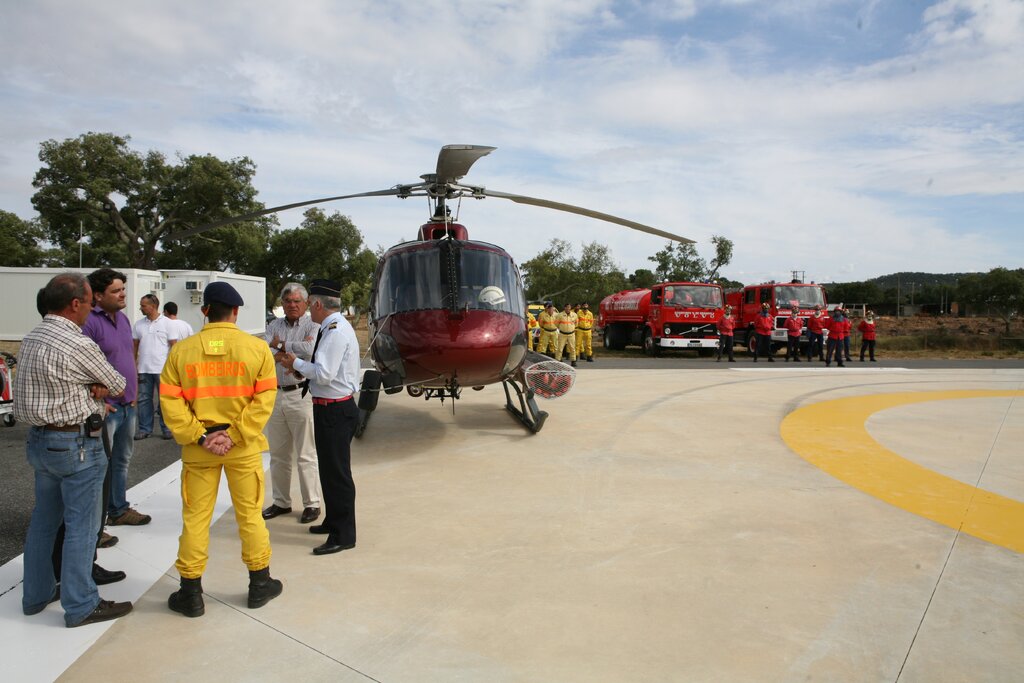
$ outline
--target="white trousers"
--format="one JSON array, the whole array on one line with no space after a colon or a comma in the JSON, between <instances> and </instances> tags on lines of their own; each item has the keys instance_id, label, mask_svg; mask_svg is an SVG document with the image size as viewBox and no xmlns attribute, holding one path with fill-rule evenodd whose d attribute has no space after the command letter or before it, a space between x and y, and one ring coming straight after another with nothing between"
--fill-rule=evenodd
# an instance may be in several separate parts
<instances>
[{"instance_id":1,"label":"white trousers","mask_svg":"<svg viewBox=\"0 0 1024 683\"><path fill-rule=\"evenodd\" d=\"M321 495L313 427L313 408L311 398L301 398L301 390L284 392L278 389L273 412L264 429L268 441L271 458L270 469L274 505L286 508L291 507L291 484L293 468L297 466L303 507L320 507Z\"/></svg>"}]
</instances>

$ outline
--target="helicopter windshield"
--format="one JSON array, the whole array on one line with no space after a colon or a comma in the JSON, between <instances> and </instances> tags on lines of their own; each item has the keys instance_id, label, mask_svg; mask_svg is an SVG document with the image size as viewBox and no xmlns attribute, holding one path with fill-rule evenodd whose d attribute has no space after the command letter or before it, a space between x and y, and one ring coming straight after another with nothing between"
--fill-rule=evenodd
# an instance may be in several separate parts
<instances>
[{"instance_id":1,"label":"helicopter windshield","mask_svg":"<svg viewBox=\"0 0 1024 683\"><path fill-rule=\"evenodd\" d=\"M802 308L809 308L819 305L825 305L820 287L814 286L782 286L776 288L776 306L780 308L791 307L795 304Z\"/></svg>"},{"instance_id":2,"label":"helicopter windshield","mask_svg":"<svg viewBox=\"0 0 1024 683\"><path fill-rule=\"evenodd\" d=\"M428 248L396 254L385 260L379 281L376 314L380 316L418 310L448 308L448 288L441 265L442 255L440 249ZM460 310L502 311L524 317L525 304L517 270L510 258L506 255L490 251L462 247L458 252L458 263L455 274L456 281L454 289L458 298L457 305Z\"/></svg>"},{"instance_id":3,"label":"helicopter windshield","mask_svg":"<svg viewBox=\"0 0 1024 683\"><path fill-rule=\"evenodd\" d=\"M686 307L721 308L722 304L721 290L717 287L675 285L665 287L664 300L664 306Z\"/></svg>"}]
</instances>

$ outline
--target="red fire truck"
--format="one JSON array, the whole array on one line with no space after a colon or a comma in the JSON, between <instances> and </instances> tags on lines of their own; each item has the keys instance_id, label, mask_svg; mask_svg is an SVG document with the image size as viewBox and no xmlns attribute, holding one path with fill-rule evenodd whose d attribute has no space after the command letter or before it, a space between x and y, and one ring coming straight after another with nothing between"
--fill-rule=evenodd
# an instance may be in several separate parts
<instances>
[{"instance_id":1,"label":"red fire truck","mask_svg":"<svg viewBox=\"0 0 1024 683\"><path fill-rule=\"evenodd\" d=\"M767 303L774 322L771 338L772 351L787 344L787 331L785 327L785 320L790 317L794 306L799 308L799 316L803 321L804 330L801 339L801 347L807 343L806 318L813 314L816 306L821 306L822 317L827 315L827 301L824 288L820 285L812 283L807 284L795 279L787 283L779 283L771 282L762 284L745 286L742 290L732 290L726 294L727 303L732 307L732 314L736 321L734 342L745 347L752 352L756 339L753 330L755 318L760 314L763 304Z\"/></svg>"},{"instance_id":2,"label":"red fire truck","mask_svg":"<svg viewBox=\"0 0 1024 683\"><path fill-rule=\"evenodd\" d=\"M619 350L628 345L640 345L648 355L656 356L663 349L715 349L718 343L717 326L725 307L722 288L715 284L684 282L660 283L649 289L638 289L623 291L607 297L600 302L598 323L604 330L604 344L606 348Z\"/></svg>"}]
</instances>

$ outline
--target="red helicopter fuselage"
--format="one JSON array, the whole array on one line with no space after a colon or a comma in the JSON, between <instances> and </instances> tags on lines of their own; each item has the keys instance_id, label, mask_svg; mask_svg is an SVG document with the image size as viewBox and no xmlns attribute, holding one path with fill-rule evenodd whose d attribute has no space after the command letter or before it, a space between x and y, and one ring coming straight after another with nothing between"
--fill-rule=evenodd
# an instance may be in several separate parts
<instances>
[{"instance_id":1,"label":"red helicopter fuselage","mask_svg":"<svg viewBox=\"0 0 1024 683\"><path fill-rule=\"evenodd\" d=\"M406 387L454 389L498 383L515 373L522 364L526 353L525 299L519 271L506 251L494 245L470 240L463 225L450 223L429 223L421 227L420 240L392 246L381 259L374 276L369 313L372 358L379 371L397 376Z\"/></svg>"}]
</instances>

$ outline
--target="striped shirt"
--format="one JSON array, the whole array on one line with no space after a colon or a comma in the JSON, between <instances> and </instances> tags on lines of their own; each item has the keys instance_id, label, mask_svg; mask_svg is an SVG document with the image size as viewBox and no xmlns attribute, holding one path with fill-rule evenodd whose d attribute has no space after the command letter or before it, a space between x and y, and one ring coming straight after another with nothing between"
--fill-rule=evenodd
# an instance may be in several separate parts
<instances>
[{"instance_id":1,"label":"striped shirt","mask_svg":"<svg viewBox=\"0 0 1024 683\"><path fill-rule=\"evenodd\" d=\"M49 314L24 338L19 351L17 370L14 380L14 415L17 420L36 426L52 425L67 426L83 424L90 414L105 414L104 402L94 400L90 394L90 386L95 383L103 385L114 395L122 393L126 386L126 379L111 366L96 343L84 335L76 323L61 316Z\"/></svg>"},{"instance_id":2,"label":"striped shirt","mask_svg":"<svg viewBox=\"0 0 1024 683\"><path fill-rule=\"evenodd\" d=\"M306 314L299 318L294 324L290 324L285 317L275 319L268 324L264 336L268 344L276 337L285 344L283 351L290 353L303 360L307 360L311 358L315 342L320 326L311 320L310 316ZM276 367L278 387L297 385L300 381L297 376L277 362ZM271 349L276 353L278 349Z\"/></svg>"}]
</instances>

